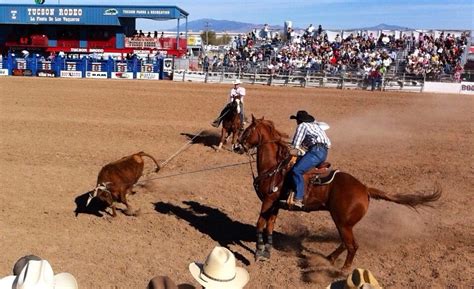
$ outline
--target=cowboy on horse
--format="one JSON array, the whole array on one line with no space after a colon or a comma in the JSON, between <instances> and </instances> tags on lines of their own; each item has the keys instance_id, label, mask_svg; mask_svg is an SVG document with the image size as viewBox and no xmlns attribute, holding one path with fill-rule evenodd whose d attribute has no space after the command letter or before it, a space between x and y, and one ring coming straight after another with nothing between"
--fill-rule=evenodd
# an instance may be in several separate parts
<instances>
[{"instance_id":1,"label":"cowboy on horse","mask_svg":"<svg viewBox=\"0 0 474 289\"><path fill-rule=\"evenodd\" d=\"M216 127L217 129L225 116L231 108L231 105L234 100L235 99L239 100L240 114L240 120L241 128L239 129L243 130L244 120L244 107L243 102L245 94L246 96L246 92L245 88L240 86L242 82L238 79L236 79L233 83L234 87L231 90L229 96L229 101L225 108L220 113L219 117L212 122L212 126Z\"/></svg>"},{"instance_id":2,"label":"cowboy on horse","mask_svg":"<svg viewBox=\"0 0 474 289\"><path fill-rule=\"evenodd\" d=\"M292 142L292 150L289 152L293 155L301 156L294 165L291 171L291 175L294 182L296 194L292 200L289 200L290 204L301 209L303 206L303 202L305 187L303 174L312 168L320 165L326 160L331 143L324 130L329 128L328 124L316 122L314 117L303 110L296 113L298 114L290 116L290 119L295 119L297 123L297 127Z\"/></svg>"}]
</instances>

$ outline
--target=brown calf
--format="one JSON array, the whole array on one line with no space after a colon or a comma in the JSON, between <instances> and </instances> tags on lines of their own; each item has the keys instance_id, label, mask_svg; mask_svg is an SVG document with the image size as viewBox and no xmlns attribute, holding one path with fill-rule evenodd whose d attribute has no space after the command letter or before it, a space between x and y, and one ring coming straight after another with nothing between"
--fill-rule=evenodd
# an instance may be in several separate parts
<instances>
[{"instance_id":1,"label":"brown calf","mask_svg":"<svg viewBox=\"0 0 474 289\"><path fill-rule=\"evenodd\" d=\"M123 212L127 215L135 215L137 211L133 212L126 199L126 195L132 192L133 187L142 175L144 167L144 161L142 157L145 156L151 158L157 166L155 172L159 171L160 167L156 160L150 155L143 152L138 153L124 157L121 159L106 165L100 170L97 181L97 185L94 190L90 192L87 203L87 207L92 199L92 198L96 197L112 208L112 213L113 217L116 217L116 213L115 202L123 203L127 208L127 210Z\"/></svg>"}]
</instances>

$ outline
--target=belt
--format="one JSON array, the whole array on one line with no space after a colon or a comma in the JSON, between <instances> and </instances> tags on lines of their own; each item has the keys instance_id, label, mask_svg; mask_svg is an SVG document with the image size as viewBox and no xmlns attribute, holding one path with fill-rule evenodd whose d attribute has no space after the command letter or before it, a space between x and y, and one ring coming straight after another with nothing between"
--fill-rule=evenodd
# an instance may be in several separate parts
<instances>
[{"instance_id":1,"label":"belt","mask_svg":"<svg viewBox=\"0 0 474 289\"><path fill-rule=\"evenodd\" d=\"M309 147L309 151L310 150L317 147L328 149L328 148L327 144L323 143L317 143Z\"/></svg>"}]
</instances>

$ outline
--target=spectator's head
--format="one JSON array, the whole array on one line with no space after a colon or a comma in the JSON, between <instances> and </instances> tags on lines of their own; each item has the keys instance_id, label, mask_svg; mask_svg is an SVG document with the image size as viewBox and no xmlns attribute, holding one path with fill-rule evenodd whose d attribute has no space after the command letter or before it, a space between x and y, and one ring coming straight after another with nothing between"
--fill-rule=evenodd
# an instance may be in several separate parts
<instances>
[{"instance_id":1,"label":"spectator's head","mask_svg":"<svg viewBox=\"0 0 474 289\"><path fill-rule=\"evenodd\" d=\"M249 275L246 269L236 266L236 262L234 254L227 248L216 246L207 257L206 261L203 263L194 262L189 264L189 269L192 275L200 285L207 289L216 289L220 288L233 289L241 289L249 282Z\"/></svg>"},{"instance_id":2,"label":"spectator's head","mask_svg":"<svg viewBox=\"0 0 474 289\"><path fill-rule=\"evenodd\" d=\"M147 289L178 289L177 285L167 276L157 276L150 280L150 281L147 287Z\"/></svg>"},{"instance_id":3,"label":"spectator's head","mask_svg":"<svg viewBox=\"0 0 474 289\"><path fill-rule=\"evenodd\" d=\"M51 266L47 260L29 260L23 265L24 260L32 256L26 256L17 261L14 270L18 269L19 267L23 266L19 274L15 276L10 276L0 279L0 288L25 289L35 289L39 288L44 289L78 289L78 285L76 280L70 273L60 273L55 275Z\"/></svg>"}]
</instances>

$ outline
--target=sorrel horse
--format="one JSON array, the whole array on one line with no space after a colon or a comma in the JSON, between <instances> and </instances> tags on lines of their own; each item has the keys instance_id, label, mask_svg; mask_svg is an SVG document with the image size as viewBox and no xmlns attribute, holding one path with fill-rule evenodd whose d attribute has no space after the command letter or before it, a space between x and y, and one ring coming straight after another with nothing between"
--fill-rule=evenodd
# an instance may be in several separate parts
<instances>
[{"instance_id":1,"label":"sorrel horse","mask_svg":"<svg viewBox=\"0 0 474 289\"><path fill-rule=\"evenodd\" d=\"M222 125L221 138L219 146L220 150L225 142L226 143L232 133L232 149L234 149L236 141L239 137L241 128L240 112L240 103L241 101L240 96L236 96L226 107L226 110L222 116Z\"/></svg>"},{"instance_id":2,"label":"sorrel horse","mask_svg":"<svg viewBox=\"0 0 474 289\"><path fill-rule=\"evenodd\" d=\"M429 205L440 198L442 192L439 187L426 194L400 194L390 195L380 190L368 187L348 173L338 172L334 177L333 181L325 185L316 185L309 183L309 177L305 174L305 184L306 190L304 198L304 207L305 211L325 210L329 211L339 233L342 243L326 258L333 264L341 253L348 251L342 270L346 271L351 267L358 245L353 234L353 228L367 212L370 198L393 202L415 208L420 205ZM280 201L286 199L287 184L286 177L292 166L287 163L290 156L288 145L282 138L282 133L275 129L273 122L263 119L256 119L252 114L252 122L243 133L239 141L242 150L248 152L255 147L257 151L257 168L258 176L254 178L254 187L259 198L262 202L261 210L257 223L257 239L255 256L256 260L262 260L269 259L272 246L272 234L279 209L283 208ZM264 242L264 229L266 233L266 242Z\"/></svg>"}]
</instances>

